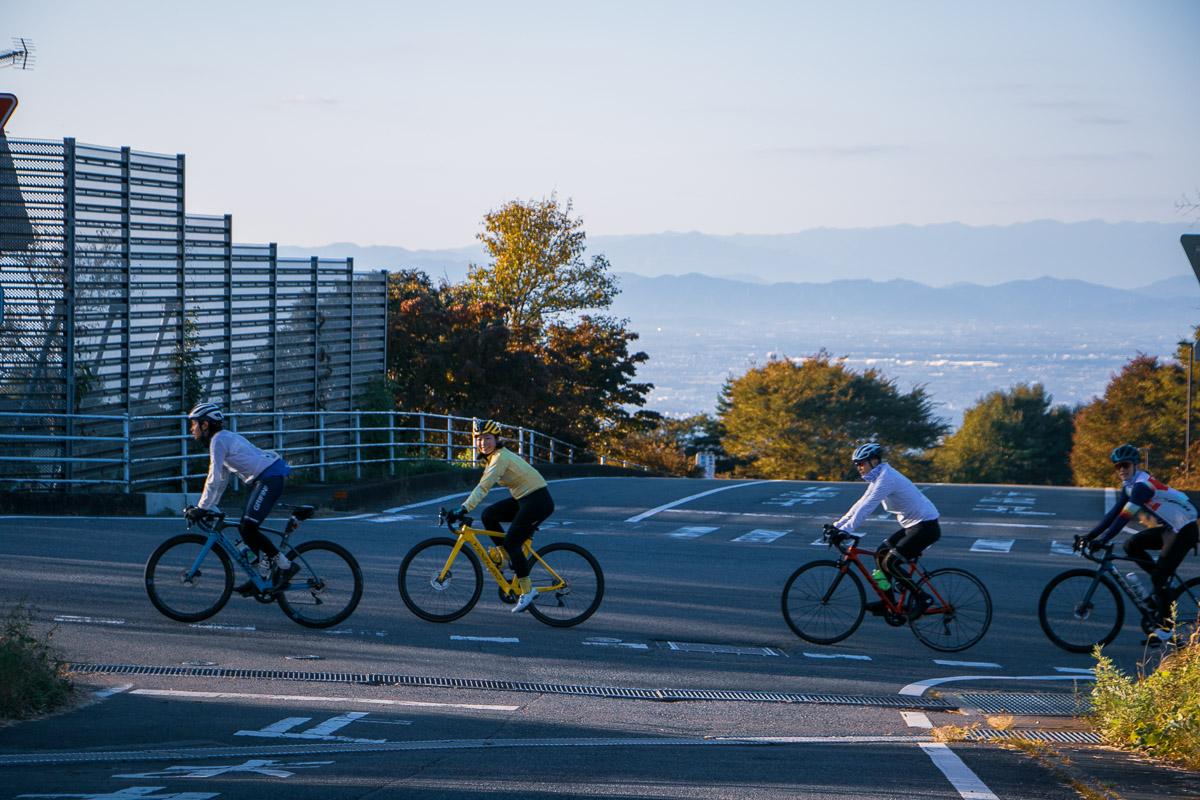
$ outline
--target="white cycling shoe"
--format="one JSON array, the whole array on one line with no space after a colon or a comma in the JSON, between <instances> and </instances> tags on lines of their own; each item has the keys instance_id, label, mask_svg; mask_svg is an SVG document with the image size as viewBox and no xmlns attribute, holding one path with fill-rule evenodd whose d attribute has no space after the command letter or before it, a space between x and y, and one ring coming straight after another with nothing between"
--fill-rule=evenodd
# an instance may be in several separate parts
<instances>
[{"instance_id":1,"label":"white cycling shoe","mask_svg":"<svg viewBox=\"0 0 1200 800\"><path fill-rule=\"evenodd\" d=\"M525 611L528 607L532 605L537 596L538 592L530 592L528 593L519 595L517 602L511 610L512 613L517 613Z\"/></svg>"}]
</instances>

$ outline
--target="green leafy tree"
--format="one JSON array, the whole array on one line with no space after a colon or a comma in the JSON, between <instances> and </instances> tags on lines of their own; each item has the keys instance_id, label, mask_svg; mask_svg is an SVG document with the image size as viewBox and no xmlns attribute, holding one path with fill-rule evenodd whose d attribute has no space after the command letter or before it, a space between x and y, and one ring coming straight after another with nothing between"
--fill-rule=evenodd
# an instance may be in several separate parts
<instances>
[{"instance_id":1,"label":"green leafy tree","mask_svg":"<svg viewBox=\"0 0 1200 800\"><path fill-rule=\"evenodd\" d=\"M1157 357L1139 353L1124 366L1110 381L1103 396L1085 405L1076 413L1071 465L1075 483L1082 486L1104 486L1114 481L1110 453L1117 445L1130 444L1145 449L1150 466L1158 476L1170 481L1174 478L1183 459L1186 382L1186 370L1177 363L1160 363Z\"/></svg>"},{"instance_id":2,"label":"green leafy tree","mask_svg":"<svg viewBox=\"0 0 1200 800\"><path fill-rule=\"evenodd\" d=\"M505 320L509 328L524 338L536 337L545 324L561 314L608 307L618 291L614 279L607 274L609 264L603 255L594 255L589 263L584 260L585 238L581 219L571 217L572 205L570 200L561 208L555 194L543 201L512 201L484 216L485 231L477 235L493 260L489 266L470 265L465 289L471 299L496 303L505 306Z\"/></svg>"},{"instance_id":3,"label":"green leafy tree","mask_svg":"<svg viewBox=\"0 0 1200 800\"><path fill-rule=\"evenodd\" d=\"M1011 389L992 391L965 413L962 427L931 453L933 468L939 479L948 482L1053 485L1070 485L1072 477L1069 458L1073 429L1072 412L1064 406L1051 407L1051 398L1040 384L1018 384Z\"/></svg>"},{"instance_id":4,"label":"green leafy tree","mask_svg":"<svg viewBox=\"0 0 1200 800\"><path fill-rule=\"evenodd\" d=\"M932 403L921 386L902 394L894 382L873 369L858 373L846 367L843 359L835 360L823 349L817 355L800 361L778 360L750 369L744 376L727 381L718 400L718 417L724 433L722 444L728 454L740 460L734 474L775 479L841 480L854 478L848 455L857 443L876 440L890 449L889 460L897 461L907 451L929 448L947 427L932 415Z\"/></svg>"}]
</instances>

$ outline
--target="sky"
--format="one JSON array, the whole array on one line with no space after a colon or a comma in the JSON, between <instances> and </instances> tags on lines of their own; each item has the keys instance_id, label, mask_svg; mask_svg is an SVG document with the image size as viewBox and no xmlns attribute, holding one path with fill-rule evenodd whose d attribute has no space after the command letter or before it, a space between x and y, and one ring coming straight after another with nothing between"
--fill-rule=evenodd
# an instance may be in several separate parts
<instances>
[{"instance_id":1,"label":"sky","mask_svg":"<svg viewBox=\"0 0 1200 800\"><path fill-rule=\"evenodd\" d=\"M34 41L33 70L0 69L0 88L21 101L5 132L12 138L61 139L187 156L186 209L197 214L233 214L235 241L310 246L344 242L421 250L471 246L486 214L512 200L570 199L589 236L700 231L719 235L960 222L981 227L1042 219L1180 222L1182 198L1200 199L1200 1L1012 0L993 2L608 0L588 2L270 1L0 0L0 44L20 35Z\"/></svg>"}]
</instances>

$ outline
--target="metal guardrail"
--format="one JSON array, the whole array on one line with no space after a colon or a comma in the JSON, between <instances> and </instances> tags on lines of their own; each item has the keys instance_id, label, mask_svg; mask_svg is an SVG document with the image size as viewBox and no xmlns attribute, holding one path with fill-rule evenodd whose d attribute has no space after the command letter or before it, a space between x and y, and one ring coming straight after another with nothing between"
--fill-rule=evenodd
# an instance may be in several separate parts
<instances>
[{"instance_id":1,"label":"metal guardrail","mask_svg":"<svg viewBox=\"0 0 1200 800\"><path fill-rule=\"evenodd\" d=\"M113 487L126 493L175 484L183 491L195 490L187 484L207 475L208 453L193 443L186 415L109 415L0 412L0 487L58 490L89 487ZM319 412L226 414L226 428L243 435L259 447L279 452L295 470L315 470L317 482L325 482L334 473L341 479L363 479L365 466L378 465L374 474L394 474L397 465L405 462L436 461L472 467L477 459L472 437L472 418L416 412L339 411ZM621 459L605 456L524 427L501 425L502 436L516 453L532 463L596 463L649 471L647 467Z\"/></svg>"}]
</instances>

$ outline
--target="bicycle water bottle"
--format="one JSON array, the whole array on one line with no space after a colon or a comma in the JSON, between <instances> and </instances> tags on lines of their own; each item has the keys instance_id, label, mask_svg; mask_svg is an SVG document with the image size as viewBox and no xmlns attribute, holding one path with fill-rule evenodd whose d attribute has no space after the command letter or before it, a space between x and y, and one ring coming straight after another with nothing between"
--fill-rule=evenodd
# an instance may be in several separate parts
<instances>
[{"instance_id":1,"label":"bicycle water bottle","mask_svg":"<svg viewBox=\"0 0 1200 800\"><path fill-rule=\"evenodd\" d=\"M1131 588L1138 597L1142 599L1148 599L1149 593L1142 582L1138 573L1134 572L1128 572L1125 577Z\"/></svg>"},{"instance_id":2,"label":"bicycle water bottle","mask_svg":"<svg viewBox=\"0 0 1200 800\"><path fill-rule=\"evenodd\" d=\"M872 573L872 577L880 589L887 592L891 587L891 583L887 576L879 569L875 569Z\"/></svg>"},{"instance_id":3,"label":"bicycle water bottle","mask_svg":"<svg viewBox=\"0 0 1200 800\"><path fill-rule=\"evenodd\" d=\"M260 557L258 553L243 543L239 543L238 549L242 556L250 566L255 566L258 562Z\"/></svg>"},{"instance_id":4,"label":"bicycle water bottle","mask_svg":"<svg viewBox=\"0 0 1200 800\"><path fill-rule=\"evenodd\" d=\"M507 566L507 559L505 553L500 550L500 548L493 546L488 549L488 554L494 563L501 566L503 568Z\"/></svg>"}]
</instances>

